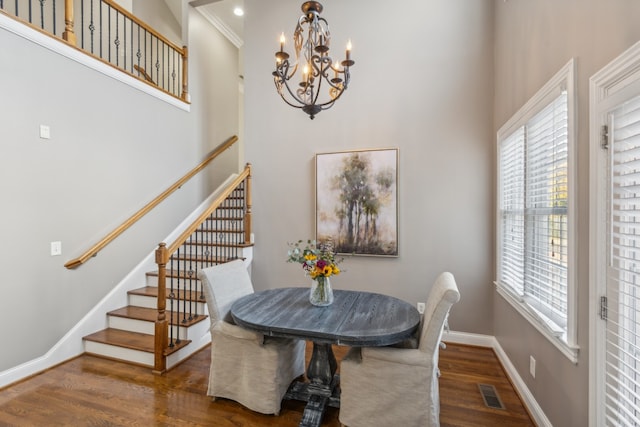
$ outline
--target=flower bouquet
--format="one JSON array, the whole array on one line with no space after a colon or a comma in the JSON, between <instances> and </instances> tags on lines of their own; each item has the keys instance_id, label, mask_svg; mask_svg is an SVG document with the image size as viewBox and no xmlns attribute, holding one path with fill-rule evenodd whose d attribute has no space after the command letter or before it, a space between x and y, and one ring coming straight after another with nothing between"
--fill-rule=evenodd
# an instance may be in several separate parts
<instances>
[{"instance_id":1,"label":"flower bouquet","mask_svg":"<svg viewBox=\"0 0 640 427\"><path fill-rule=\"evenodd\" d=\"M325 242L317 242L314 240L307 240L306 245L302 248L303 240L297 242L288 244L289 246L287 262L300 263L305 272L313 281L310 296L310 300L312 304L322 306L330 305L333 301L333 294L329 278L333 275L339 274L341 270L337 265L344 259L336 259L333 249L333 242L329 240Z\"/></svg>"}]
</instances>

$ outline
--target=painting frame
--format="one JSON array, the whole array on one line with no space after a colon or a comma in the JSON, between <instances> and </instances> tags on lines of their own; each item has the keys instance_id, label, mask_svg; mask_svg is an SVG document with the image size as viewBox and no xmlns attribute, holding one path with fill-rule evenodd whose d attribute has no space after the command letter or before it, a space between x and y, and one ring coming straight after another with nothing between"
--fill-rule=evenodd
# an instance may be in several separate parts
<instances>
[{"instance_id":1,"label":"painting frame","mask_svg":"<svg viewBox=\"0 0 640 427\"><path fill-rule=\"evenodd\" d=\"M398 221L398 194L399 148L376 148L322 153L316 153L315 160L315 232L317 241L332 241L336 253L347 255L398 257L398 238L399 234Z\"/></svg>"}]
</instances>

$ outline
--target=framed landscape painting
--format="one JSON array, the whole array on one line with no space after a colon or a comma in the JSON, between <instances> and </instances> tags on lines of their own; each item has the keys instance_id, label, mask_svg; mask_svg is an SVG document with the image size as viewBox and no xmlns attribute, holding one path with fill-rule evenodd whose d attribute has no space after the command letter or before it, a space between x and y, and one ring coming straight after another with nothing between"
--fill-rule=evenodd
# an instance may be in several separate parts
<instances>
[{"instance_id":1,"label":"framed landscape painting","mask_svg":"<svg viewBox=\"0 0 640 427\"><path fill-rule=\"evenodd\" d=\"M398 207L397 192L398 170L398 149L373 149L365 150L316 154L316 240L321 241L332 240L336 252L343 254L383 256L398 256Z\"/></svg>"}]
</instances>

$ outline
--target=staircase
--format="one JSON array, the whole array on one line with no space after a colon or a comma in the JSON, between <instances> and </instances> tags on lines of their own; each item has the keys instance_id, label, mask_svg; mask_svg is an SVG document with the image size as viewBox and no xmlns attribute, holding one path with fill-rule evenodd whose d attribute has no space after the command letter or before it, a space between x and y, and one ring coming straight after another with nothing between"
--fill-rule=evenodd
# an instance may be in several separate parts
<instances>
[{"instance_id":1,"label":"staircase","mask_svg":"<svg viewBox=\"0 0 640 427\"><path fill-rule=\"evenodd\" d=\"M171 368L210 342L208 314L201 283L197 278L198 270L209 266L226 262L239 258L245 259L244 251L251 247L252 243L244 241L245 201L244 188L232 192L199 226L170 257L166 267L166 314L169 324L169 346L165 350L167 370ZM127 291L128 305L106 313L108 321L107 328L84 337L85 353L154 368L155 324L158 317L158 270L146 272L146 281L140 288Z\"/></svg>"}]
</instances>

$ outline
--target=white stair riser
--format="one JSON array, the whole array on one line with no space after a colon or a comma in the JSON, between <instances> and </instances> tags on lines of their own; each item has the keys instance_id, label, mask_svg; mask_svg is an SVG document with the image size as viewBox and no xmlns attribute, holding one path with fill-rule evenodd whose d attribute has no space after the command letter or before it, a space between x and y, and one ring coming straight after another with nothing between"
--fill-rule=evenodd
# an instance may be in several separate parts
<instances>
[{"instance_id":1,"label":"white stair riser","mask_svg":"<svg viewBox=\"0 0 640 427\"><path fill-rule=\"evenodd\" d=\"M129 305L157 309L157 298L153 297L145 296L142 295L128 294ZM198 313L206 313L206 303L202 302L197 302L195 307L194 305L193 310ZM173 310L171 304L171 300L167 299L166 302L166 308L167 310L178 311L177 306L177 301L174 301ZM180 301L180 311L182 311L183 307L182 301ZM187 303L187 309L189 309L189 303Z\"/></svg>"},{"instance_id":2,"label":"white stair riser","mask_svg":"<svg viewBox=\"0 0 640 427\"><path fill-rule=\"evenodd\" d=\"M192 279L176 278L172 279L167 277L165 283L168 294L172 284L174 289L178 289L183 290L185 289L195 291L202 292L202 288L199 280L195 278L195 273ZM158 285L158 277L155 275L146 275L146 286L157 287Z\"/></svg>"},{"instance_id":3,"label":"white stair riser","mask_svg":"<svg viewBox=\"0 0 640 427\"><path fill-rule=\"evenodd\" d=\"M85 341L85 352L111 358L152 367L154 366L154 354L141 351L102 343L91 341Z\"/></svg>"},{"instance_id":4,"label":"white stair riser","mask_svg":"<svg viewBox=\"0 0 640 427\"><path fill-rule=\"evenodd\" d=\"M111 328L134 332L142 333L151 335L155 335L155 323L147 321L116 316L109 316L108 325ZM189 339L188 334L189 328L185 327L173 325L169 327L172 328L175 337L179 333L180 338Z\"/></svg>"}]
</instances>

